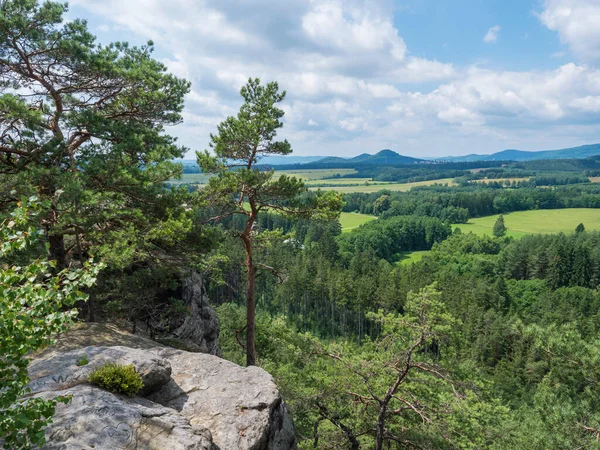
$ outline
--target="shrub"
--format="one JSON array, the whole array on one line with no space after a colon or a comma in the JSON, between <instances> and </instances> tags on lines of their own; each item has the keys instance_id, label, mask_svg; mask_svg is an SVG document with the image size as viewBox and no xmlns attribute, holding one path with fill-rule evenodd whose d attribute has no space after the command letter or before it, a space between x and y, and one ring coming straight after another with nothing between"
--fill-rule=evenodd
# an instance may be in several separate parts
<instances>
[{"instance_id":1,"label":"shrub","mask_svg":"<svg viewBox=\"0 0 600 450\"><path fill-rule=\"evenodd\" d=\"M136 395L144 386L140 376L136 371L133 365L122 365L114 363L108 363L95 369L89 376L89 381L110 392L120 394L124 394L130 396Z\"/></svg>"},{"instance_id":2,"label":"shrub","mask_svg":"<svg viewBox=\"0 0 600 450\"><path fill-rule=\"evenodd\" d=\"M86 263L82 269L59 269L54 262L47 259L45 250L40 241L40 221L50 206L50 201L41 202L35 197L22 199L6 220L0 220L0 448L13 450L37 448L45 444L44 428L51 422L57 403L68 403L68 397L34 398L27 395L29 355L54 342L56 334L66 331L78 313L74 308L78 302L88 300L83 290L92 286L101 267ZM22 3L11 1L8 10L20 11L29 8ZM0 7L0 21L5 27L6 20L4 7ZM3 209L0 215L3 219L7 210ZM0 36L0 48L5 43ZM3 128L5 117L0 119Z\"/></svg>"},{"instance_id":3,"label":"shrub","mask_svg":"<svg viewBox=\"0 0 600 450\"><path fill-rule=\"evenodd\" d=\"M83 366L88 364L89 362L87 358L87 355L83 355L77 362L76 365L79 366Z\"/></svg>"}]
</instances>

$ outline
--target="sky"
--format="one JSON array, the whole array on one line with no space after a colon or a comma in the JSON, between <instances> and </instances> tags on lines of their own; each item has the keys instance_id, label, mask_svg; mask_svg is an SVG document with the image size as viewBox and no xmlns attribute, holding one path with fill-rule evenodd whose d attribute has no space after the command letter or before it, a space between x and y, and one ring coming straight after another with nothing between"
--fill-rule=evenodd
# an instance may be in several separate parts
<instances>
[{"instance_id":1,"label":"sky","mask_svg":"<svg viewBox=\"0 0 600 450\"><path fill-rule=\"evenodd\" d=\"M192 89L186 99L183 123L167 130L191 150L186 156L193 159L194 151L207 149L210 134L225 117L236 114L242 101L238 92L249 77L259 77L263 82L276 81L286 90L284 126L278 136L289 139L296 156L319 155L351 156L388 149L417 158L494 152L511 148L526 150L555 149L600 142L600 0L71 0L68 18L84 17L101 44L123 40L140 46L151 39L155 45L155 57L165 63L169 71L192 82Z\"/></svg>"}]
</instances>

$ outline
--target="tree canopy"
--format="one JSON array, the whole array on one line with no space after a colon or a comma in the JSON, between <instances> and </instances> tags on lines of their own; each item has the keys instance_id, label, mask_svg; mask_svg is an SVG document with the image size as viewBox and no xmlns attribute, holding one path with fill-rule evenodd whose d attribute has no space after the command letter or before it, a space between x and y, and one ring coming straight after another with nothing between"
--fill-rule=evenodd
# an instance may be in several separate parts
<instances>
[{"instance_id":1,"label":"tree canopy","mask_svg":"<svg viewBox=\"0 0 600 450\"><path fill-rule=\"evenodd\" d=\"M115 254L113 250L125 241L139 240L132 229L143 229L152 236L159 233L165 222L178 221L183 211L165 197L160 198L161 184L177 174L180 169L170 160L182 156L185 149L177 145L174 138L165 133L165 126L180 123L184 96L189 90L189 83L168 73L164 65L152 58L153 43L138 48L124 43L98 44L83 20L65 21L66 4L31 0L5 0L0 5L0 173L11 176L11 187L0 194L0 201L5 204L18 201L21 194L36 195L50 203L42 224L49 244L50 258L57 261L59 267L65 267L69 258L94 246L105 255Z\"/></svg>"}]
</instances>

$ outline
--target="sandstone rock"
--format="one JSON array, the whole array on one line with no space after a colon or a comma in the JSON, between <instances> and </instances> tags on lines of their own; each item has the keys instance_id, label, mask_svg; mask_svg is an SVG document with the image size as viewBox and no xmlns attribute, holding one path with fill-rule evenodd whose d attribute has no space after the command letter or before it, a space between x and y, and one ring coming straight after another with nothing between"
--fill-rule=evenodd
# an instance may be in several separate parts
<instances>
[{"instance_id":1,"label":"sandstone rock","mask_svg":"<svg viewBox=\"0 0 600 450\"><path fill-rule=\"evenodd\" d=\"M81 322L73 325L69 331L56 337L56 343L52 346L45 349L36 354L36 359L42 358L45 354L50 353L64 352L89 346L122 346L140 349L147 349L163 347L161 344L142 336L130 333L126 328L110 323L85 323Z\"/></svg>"},{"instance_id":2,"label":"sandstone rock","mask_svg":"<svg viewBox=\"0 0 600 450\"><path fill-rule=\"evenodd\" d=\"M198 273L194 272L189 277L183 281L183 288L182 295L184 304L188 310L188 314L184 318L182 322L178 324L174 323L172 327L173 331L171 332L172 338L196 345L200 352L215 355L220 355L220 350L218 338L219 332L219 322L215 311L209 304L207 296L205 294L202 279Z\"/></svg>"},{"instance_id":3,"label":"sandstone rock","mask_svg":"<svg viewBox=\"0 0 600 450\"><path fill-rule=\"evenodd\" d=\"M196 272L192 272L190 276L182 281L182 288L181 299L186 310L186 314L172 314L165 317L161 317L147 323L139 323L137 329L143 332L150 333L153 338L166 345L191 352L200 352L220 356L219 339L219 322L215 311L210 305L204 289L201 276Z\"/></svg>"},{"instance_id":4,"label":"sandstone rock","mask_svg":"<svg viewBox=\"0 0 600 450\"><path fill-rule=\"evenodd\" d=\"M281 450L295 448L295 437L292 419L271 376L265 371L257 367L243 368L220 358L203 354L193 354L171 349L158 349L153 351L162 358L168 359L173 369L172 380L148 399L177 410L193 424L201 424L210 429L215 443L220 449L232 449Z\"/></svg>"},{"instance_id":5,"label":"sandstone rock","mask_svg":"<svg viewBox=\"0 0 600 450\"><path fill-rule=\"evenodd\" d=\"M110 362L125 365L133 364L140 375L144 385L140 395L146 395L158 390L170 380L171 374L171 367L168 361L143 350L119 346L109 347L97 346L64 352L51 352L37 358L30 364L29 370L31 382L29 386L32 393L53 390L61 390L65 388L86 382L91 372L98 367ZM89 363L79 366L77 364L85 358Z\"/></svg>"},{"instance_id":6,"label":"sandstone rock","mask_svg":"<svg viewBox=\"0 0 600 450\"><path fill-rule=\"evenodd\" d=\"M89 333L95 326L79 325L76 329L60 337L56 346L36 355L30 365L31 389L33 395L52 397L60 395L72 395L74 400L68 405L58 407L54 423L47 430L48 444L44 448L49 450L102 449L210 449L287 450L296 448L294 429L292 419L271 376L258 367L243 368L213 355L194 353L157 346L153 341L119 331L117 340L109 329L96 327L98 334ZM86 378L92 369L108 361L134 365L147 384L144 393L152 393L146 398L129 398L109 393L86 383ZM87 365L76 366L84 354L89 361ZM74 349L74 343L85 345L90 342L97 345ZM110 346L120 341L127 342L127 346Z\"/></svg>"},{"instance_id":7,"label":"sandstone rock","mask_svg":"<svg viewBox=\"0 0 600 450\"><path fill-rule=\"evenodd\" d=\"M41 449L46 450L129 450L137 449L160 450L215 450L209 430L200 426L192 426L189 421L174 411L141 398L129 399L112 394L95 387L80 385L60 392L61 395L71 396L71 402L67 405L58 405L52 424L46 433L47 443ZM46 392L40 396L52 397L55 392Z\"/></svg>"}]
</instances>

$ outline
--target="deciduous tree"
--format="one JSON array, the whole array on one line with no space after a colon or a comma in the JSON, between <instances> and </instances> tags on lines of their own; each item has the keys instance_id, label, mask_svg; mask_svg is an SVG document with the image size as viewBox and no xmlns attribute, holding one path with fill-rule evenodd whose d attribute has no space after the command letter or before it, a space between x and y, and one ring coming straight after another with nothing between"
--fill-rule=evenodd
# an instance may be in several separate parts
<instances>
[{"instance_id":1,"label":"deciduous tree","mask_svg":"<svg viewBox=\"0 0 600 450\"><path fill-rule=\"evenodd\" d=\"M42 208L38 204L23 200L19 207L13 211L11 217L0 225L0 441L6 449L26 449L44 442L44 426L51 420L57 401L66 402L65 398L45 400L41 398L23 398L29 381L27 369L29 360L28 353L33 352L52 342L52 336L65 330L77 312L72 309L76 302L84 301L87 297L81 290L93 284L101 267L87 262L83 269L73 270L64 269L53 275L49 275L56 263L36 254L40 249L36 242L41 232L36 223Z\"/></svg>"},{"instance_id":2,"label":"deciduous tree","mask_svg":"<svg viewBox=\"0 0 600 450\"><path fill-rule=\"evenodd\" d=\"M506 234L507 228L506 228L503 215L500 215L494 225L493 230L493 235L496 237L502 237Z\"/></svg>"}]
</instances>

